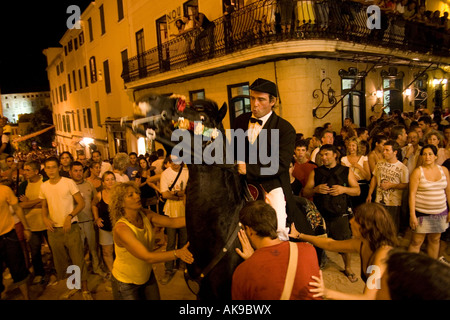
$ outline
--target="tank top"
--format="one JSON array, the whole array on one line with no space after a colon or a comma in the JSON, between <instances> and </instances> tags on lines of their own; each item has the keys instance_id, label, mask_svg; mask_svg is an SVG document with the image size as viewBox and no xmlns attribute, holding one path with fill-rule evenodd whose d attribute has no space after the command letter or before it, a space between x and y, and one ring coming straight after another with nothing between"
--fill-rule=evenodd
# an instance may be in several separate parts
<instances>
[{"instance_id":1,"label":"tank top","mask_svg":"<svg viewBox=\"0 0 450 320\"><path fill-rule=\"evenodd\" d=\"M107 231L112 231L112 225L109 212L109 205L103 200L103 196L101 191L101 198L97 205L99 217L103 220L103 227L101 227L102 230Z\"/></svg>"},{"instance_id":2,"label":"tank top","mask_svg":"<svg viewBox=\"0 0 450 320\"><path fill-rule=\"evenodd\" d=\"M141 194L141 198L146 199L156 196L156 194L155 189L154 189L147 184L144 184L146 185L140 187ZM143 183L147 181L147 177L141 177L141 183Z\"/></svg>"},{"instance_id":3,"label":"tank top","mask_svg":"<svg viewBox=\"0 0 450 320\"><path fill-rule=\"evenodd\" d=\"M149 280L152 270L152 265L142 260L137 258L133 255L124 247L120 247L114 244L116 257L114 261L112 273L117 280L124 283L131 283L141 285L145 283ZM122 218L117 221L117 223L125 223L132 231L136 236L136 238L151 252L153 249L154 240L152 226L148 218L140 212L143 222L144 228L142 229L135 226L126 219Z\"/></svg>"},{"instance_id":4,"label":"tank top","mask_svg":"<svg viewBox=\"0 0 450 320\"><path fill-rule=\"evenodd\" d=\"M441 173L441 179L437 181L430 181L426 179L422 166L420 166L420 175L418 188L416 193L416 197L415 201L416 211L427 214L439 214L446 210L447 206L446 195L445 190L447 186L447 180L445 175L441 166L437 165Z\"/></svg>"}]
</instances>

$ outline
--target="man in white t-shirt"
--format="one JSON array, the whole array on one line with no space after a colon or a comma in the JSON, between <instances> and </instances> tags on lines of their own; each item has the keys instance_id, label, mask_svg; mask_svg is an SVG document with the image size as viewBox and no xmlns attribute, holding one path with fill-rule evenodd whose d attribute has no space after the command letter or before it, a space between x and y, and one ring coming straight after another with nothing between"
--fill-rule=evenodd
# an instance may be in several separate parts
<instances>
[{"instance_id":1,"label":"man in white t-shirt","mask_svg":"<svg viewBox=\"0 0 450 320\"><path fill-rule=\"evenodd\" d=\"M334 136L333 131L329 130L324 130L321 135L321 145L315 149L313 151L311 155L311 161L315 163L317 166L321 166L323 164L322 161L321 156L319 151L321 146L330 144L333 145L334 143Z\"/></svg>"},{"instance_id":2,"label":"man in white t-shirt","mask_svg":"<svg viewBox=\"0 0 450 320\"><path fill-rule=\"evenodd\" d=\"M87 270L84 258L84 249L81 242L81 238L77 215L83 210L85 203L81 194L75 182L71 179L65 177L61 177L59 173L59 160L55 157L49 157L44 162L44 169L49 179L41 185L39 197L42 201L42 213L43 219L48 231L48 238L52 253L58 280L62 280L68 276L67 270L69 266L67 261L71 260L72 265L77 266L81 272L81 287L84 300L93 300L87 286ZM68 297L77 291L73 288L66 296Z\"/></svg>"},{"instance_id":3,"label":"man in white t-shirt","mask_svg":"<svg viewBox=\"0 0 450 320\"><path fill-rule=\"evenodd\" d=\"M152 162L151 165L155 167L155 175L161 174L163 171L162 164L163 166L164 158L164 151L163 149L159 149L155 152L157 153L158 159Z\"/></svg>"},{"instance_id":4,"label":"man in white t-shirt","mask_svg":"<svg viewBox=\"0 0 450 320\"><path fill-rule=\"evenodd\" d=\"M378 162L374 171L371 181L368 196L365 202L371 202L373 192L376 190L376 197L375 202L383 205L391 215L398 231L399 230L401 211L403 191L408 188L409 178L408 168L398 160L397 155L401 156L401 150L399 144L392 140L385 142L383 149L383 153L384 161Z\"/></svg>"},{"instance_id":5,"label":"man in white t-shirt","mask_svg":"<svg viewBox=\"0 0 450 320\"><path fill-rule=\"evenodd\" d=\"M166 203L164 207L164 214L172 218L185 216L185 191L189 176L187 167L179 163L176 159L169 155L170 159L168 160L171 166L161 173L160 184L160 190L163 198L166 199ZM186 227L177 229L171 228L166 228L167 238L167 244L166 251L174 250L183 247L187 242L187 229ZM174 261L165 262L165 274L161 281L162 284L167 284L173 277L174 273ZM183 267L183 264L179 260L179 268Z\"/></svg>"}]
</instances>

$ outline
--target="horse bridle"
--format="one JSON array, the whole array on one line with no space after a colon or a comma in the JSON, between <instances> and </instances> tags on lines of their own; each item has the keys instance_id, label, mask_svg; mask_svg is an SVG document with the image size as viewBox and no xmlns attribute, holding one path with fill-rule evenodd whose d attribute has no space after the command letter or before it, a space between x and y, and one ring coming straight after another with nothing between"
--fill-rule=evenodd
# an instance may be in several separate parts
<instances>
[{"instance_id":1,"label":"horse bridle","mask_svg":"<svg viewBox=\"0 0 450 320\"><path fill-rule=\"evenodd\" d=\"M187 269L185 269L184 277L187 285L190 290L193 294L198 295L198 291L197 293L191 288L189 284L189 280L193 280L199 284L202 280L220 261L227 253L231 248L238 235L238 233L241 228L241 224L239 221L228 239L225 245L222 249L206 267L205 267L197 278L192 278L189 274Z\"/></svg>"}]
</instances>

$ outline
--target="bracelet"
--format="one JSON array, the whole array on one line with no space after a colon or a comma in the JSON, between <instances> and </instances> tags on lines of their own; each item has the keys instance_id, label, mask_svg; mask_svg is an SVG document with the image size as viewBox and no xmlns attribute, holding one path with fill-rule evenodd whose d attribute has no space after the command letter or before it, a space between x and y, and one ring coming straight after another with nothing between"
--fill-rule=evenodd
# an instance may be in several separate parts
<instances>
[{"instance_id":1,"label":"bracelet","mask_svg":"<svg viewBox=\"0 0 450 320\"><path fill-rule=\"evenodd\" d=\"M172 251L174 252L175 259L179 258L178 257L176 253L176 250Z\"/></svg>"}]
</instances>

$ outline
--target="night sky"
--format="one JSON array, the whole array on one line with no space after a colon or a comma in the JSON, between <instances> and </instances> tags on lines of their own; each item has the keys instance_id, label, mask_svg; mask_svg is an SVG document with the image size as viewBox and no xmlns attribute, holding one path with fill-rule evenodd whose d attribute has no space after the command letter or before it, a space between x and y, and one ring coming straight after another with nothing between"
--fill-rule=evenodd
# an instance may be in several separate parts
<instances>
[{"instance_id":1,"label":"night sky","mask_svg":"<svg viewBox=\"0 0 450 320\"><path fill-rule=\"evenodd\" d=\"M50 90L46 70L46 58L42 51L46 48L60 46L59 41L67 30L66 23L71 14L66 13L68 6L75 4L79 6L82 13L92 1L81 0L69 1L65 0L49 1L28 1L0 1L0 90L2 94Z\"/></svg>"}]
</instances>

